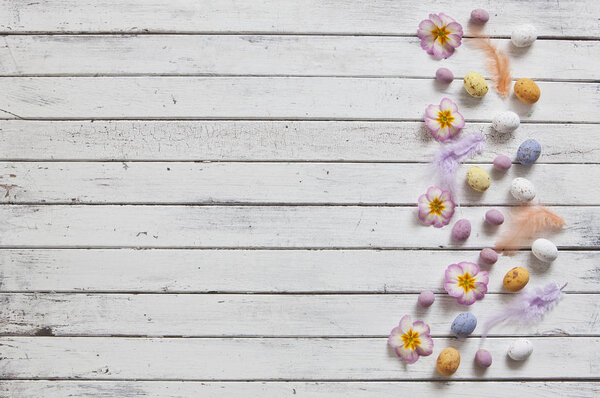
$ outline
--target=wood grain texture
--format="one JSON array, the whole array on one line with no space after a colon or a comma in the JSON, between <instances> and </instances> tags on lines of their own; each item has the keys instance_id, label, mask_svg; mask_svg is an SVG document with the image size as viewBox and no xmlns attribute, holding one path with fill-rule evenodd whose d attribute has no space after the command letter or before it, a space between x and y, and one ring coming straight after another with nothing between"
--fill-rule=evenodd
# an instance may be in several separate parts
<instances>
[{"instance_id":1,"label":"wood grain texture","mask_svg":"<svg viewBox=\"0 0 600 398\"><path fill-rule=\"evenodd\" d=\"M441 88L432 80L391 78L265 77L173 77L0 77L0 89L4 94L0 99L0 110L7 119L21 118L64 119L147 119L287 119L410 120L421 121L427 105L448 96L455 100L467 121L490 121L495 114L508 108L518 113L524 121L600 123L600 113L588 111L600 107L600 83L538 82L542 93L540 100L533 106L524 104L513 95L506 102L493 92L480 99L469 96L460 84Z\"/></svg>"}]
</instances>

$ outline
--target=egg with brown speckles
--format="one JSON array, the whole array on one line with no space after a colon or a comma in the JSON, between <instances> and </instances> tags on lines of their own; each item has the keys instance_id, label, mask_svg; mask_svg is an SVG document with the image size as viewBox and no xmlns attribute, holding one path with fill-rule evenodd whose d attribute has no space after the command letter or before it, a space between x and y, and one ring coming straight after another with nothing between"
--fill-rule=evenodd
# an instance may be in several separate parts
<instances>
[{"instance_id":1,"label":"egg with brown speckles","mask_svg":"<svg viewBox=\"0 0 600 398\"><path fill-rule=\"evenodd\" d=\"M464 78L464 87L467 92L473 97L480 98L486 95L488 91L488 85L484 77L480 74L476 72L469 72Z\"/></svg>"},{"instance_id":2,"label":"egg with brown speckles","mask_svg":"<svg viewBox=\"0 0 600 398\"><path fill-rule=\"evenodd\" d=\"M529 281L529 272L525 269L521 267L515 267L507 272L503 280L503 285L506 290L510 292L515 292L519 291L525 287Z\"/></svg>"},{"instance_id":3,"label":"egg with brown speckles","mask_svg":"<svg viewBox=\"0 0 600 398\"><path fill-rule=\"evenodd\" d=\"M527 104L533 104L537 102L540 98L541 92L539 87L533 80L525 78L521 78L515 83L513 88L514 92L518 99Z\"/></svg>"},{"instance_id":4,"label":"egg with brown speckles","mask_svg":"<svg viewBox=\"0 0 600 398\"><path fill-rule=\"evenodd\" d=\"M518 177L512 180L510 191L513 197L517 200L521 202L526 202L530 201L534 199L536 195L536 191L534 185L530 181L522 177Z\"/></svg>"},{"instance_id":5,"label":"egg with brown speckles","mask_svg":"<svg viewBox=\"0 0 600 398\"><path fill-rule=\"evenodd\" d=\"M475 166L468 169L466 176L468 185L473 189L480 192L484 192L489 188L490 184L490 177L486 171L479 167Z\"/></svg>"},{"instance_id":6,"label":"egg with brown speckles","mask_svg":"<svg viewBox=\"0 0 600 398\"><path fill-rule=\"evenodd\" d=\"M460 364L460 354L455 348L449 347L443 350L439 355L437 359L436 366L437 370L441 375L446 376L450 376L455 373L458 368Z\"/></svg>"}]
</instances>

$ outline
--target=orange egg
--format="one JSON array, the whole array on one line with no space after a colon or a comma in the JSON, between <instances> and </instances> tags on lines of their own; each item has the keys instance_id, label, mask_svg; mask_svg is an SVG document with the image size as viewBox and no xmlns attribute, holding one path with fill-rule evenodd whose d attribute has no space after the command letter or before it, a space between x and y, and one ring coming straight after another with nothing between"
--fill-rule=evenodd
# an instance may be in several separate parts
<instances>
[{"instance_id":1,"label":"orange egg","mask_svg":"<svg viewBox=\"0 0 600 398\"><path fill-rule=\"evenodd\" d=\"M514 85L514 92L517 97L522 101L527 104L532 104L538 101L540 97L541 92L539 86L535 82L530 79L524 78L520 78Z\"/></svg>"}]
</instances>

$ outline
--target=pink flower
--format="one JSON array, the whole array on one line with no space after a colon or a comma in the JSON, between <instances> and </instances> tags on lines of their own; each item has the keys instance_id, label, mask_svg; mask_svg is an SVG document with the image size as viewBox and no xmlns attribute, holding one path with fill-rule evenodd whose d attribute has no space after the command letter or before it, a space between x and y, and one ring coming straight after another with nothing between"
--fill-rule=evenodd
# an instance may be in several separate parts
<instances>
[{"instance_id":1,"label":"pink flower","mask_svg":"<svg viewBox=\"0 0 600 398\"><path fill-rule=\"evenodd\" d=\"M430 327L422 321L417 321L413 323L410 315L404 315L401 319L398 326L392 329L388 340L388 344L393 347L397 355L405 362L409 364L415 363L419 358L419 356L428 356L432 354L434 345L430 333Z\"/></svg>"},{"instance_id":2,"label":"pink flower","mask_svg":"<svg viewBox=\"0 0 600 398\"><path fill-rule=\"evenodd\" d=\"M421 21L418 28L418 35L421 40L421 47L429 54L439 58L447 58L452 55L455 49L461 45L461 41L463 34L462 26L452 18L442 13L437 14L430 14L428 19Z\"/></svg>"},{"instance_id":3,"label":"pink flower","mask_svg":"<svg viewBox=\"0 0 600 398\"><path fill-rule=\"evenodd\" d=\"M487 291L487 285L489 281L488 275L486 271L482 271L475 263L467 262L461 262L457 264L452 264L445 270L445 281L444 288L451 297L456 297L459 304L470 305L476 301L482 299Z\"/></svg>"},{"instance_id":4,"label":"pink flower","mask_svg":"<svg viewBox=\"0 0 600 398\"><path fill-rule=\"evenodd\" d=\"M425 109L425 122L431 132L434 139L443 142L457 135L465 125L464 117L458 111L457 105L448 98L443 98L439 106L431 104Z\"/></svg>"},{"instance_id":5,"label":"pink flower","mask_svg":"<svg viewBox=\"0 0 600 398\"><path fill-rule=\"evenodd\" d=\"M454 213L455 203L452 201L450 192L437 187L430 187L425 194L421 195L418 200L418 216L421 222L425 225L432 225L437 228L440 228L449 223Z\"/></svg>"}]
</instances>

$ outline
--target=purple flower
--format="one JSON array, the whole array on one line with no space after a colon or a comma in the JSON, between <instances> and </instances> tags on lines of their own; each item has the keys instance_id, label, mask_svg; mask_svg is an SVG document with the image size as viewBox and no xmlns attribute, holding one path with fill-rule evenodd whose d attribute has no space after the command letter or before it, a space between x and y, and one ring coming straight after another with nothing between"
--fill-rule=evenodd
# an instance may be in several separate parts
<instances>
[{"instance_id":1,"label":"purple flower","mask_svg":"<svg viewBox=\"0 0 600 398\"><path fill-rule=\"evenodd\" d=\"M413 323L410 315L404 315L401 319L398 326L392 329L388 340L388 344L393 347L397 355L405 362L409 364L415 363L419 358L419 356L428 356L432 354L434 345L430 333L430 327L422 321L417 321Z\"/></svg>"},{"instance_id":2,"label":"purple flower","mask_svg":"<svg viewBox=\"0 0 600 398\"><path fill-rule=\"evenodd\" d=\"M452 55L455 49L460 46L463 34L462 26L452 18L442 13L437 14L430 14L428 19L421 21L418 28L418 35L421 40L421 47L429 54L439 58L447 58Z\"/></svg>"},{"instance_id":3,"label":"purple flower","mask_svg":"<svg viewBox=\"0 0 600 398\"><path fill-rule=\"evenodd\" d=\"M421 222L425 225L432 225L437 228L440 228L449 223L454 213L455 203L452 201L450 192L437 187L430 187L425 194L421 195L418 200L418 216Z\"/></svg>"},{"instance_id":4,"label":"purple flower","mask_svg":"<svg viewBox=\"0 0 600 398\"><path fill-rule=\"evenodd\" d=\"M458 112L458 107L454 102L447 98L443 98L439 105L440 106L431 104L426 108L424 120L431 132L435 140L443 142L456 136L465 125L465 120L461 113Z\"/></svg>"},{"instance_id":5,"label":"purple flower","mask_svg":"<svg viewBox=\"0 0 600 398\"><path fill-rule=\"evenodd\" d=\"M456 297L459 304L470 305L476 301L482 299L487 291L487 286L489 279L487 272L480 270L477 264L469 262L461 262L457 264L452 264L445 270L445 281L444 288L451 297Z\"/></svg>"}]
</instances>

